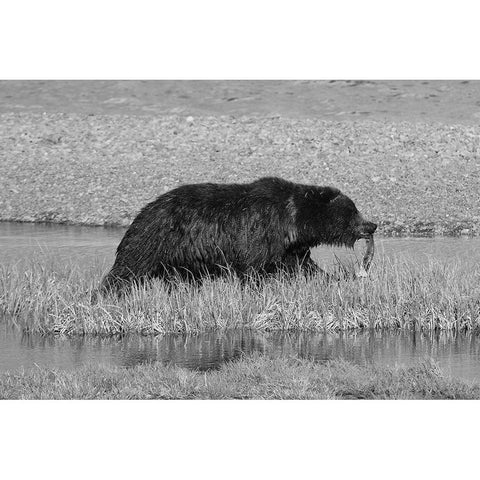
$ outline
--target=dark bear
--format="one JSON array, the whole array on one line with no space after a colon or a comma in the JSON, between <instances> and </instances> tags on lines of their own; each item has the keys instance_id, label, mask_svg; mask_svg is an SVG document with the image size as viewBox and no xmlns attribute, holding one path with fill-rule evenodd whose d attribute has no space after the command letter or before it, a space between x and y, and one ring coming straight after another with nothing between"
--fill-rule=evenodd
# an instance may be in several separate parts
<instances>
[{"instance_id":1,"label":"dark bear","mask_svg":"<svg viewBox=\"0 0 480 480\"><path fill-rule=\"evenodd\" d=\"M102 282L103 291L116 290L131 283L157 277L168 279L173 277L197 280L205 276L214 276L230 271L242 276L255 272L273 273L281 269L288 271L300 268L305 272L314 273L321 270L310 257L310 249L320 244L352 247L358 239L370 237L378 227L374 223L364 220L352 200L335 188L298 184L278 178L268 177L246 184L195 184L181 186L162 195L144 207L134 220L118 246L114 265Z\"/></svg>"}]
</instances>

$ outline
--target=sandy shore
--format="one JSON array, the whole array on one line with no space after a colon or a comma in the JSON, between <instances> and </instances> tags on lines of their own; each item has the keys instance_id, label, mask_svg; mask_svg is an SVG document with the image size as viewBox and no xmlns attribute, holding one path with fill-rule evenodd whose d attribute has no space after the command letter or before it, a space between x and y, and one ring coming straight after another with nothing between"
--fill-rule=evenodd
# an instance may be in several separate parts
<instances>
[{"instance_id":1,"label":"sandy shore","mask_svg":"<svg viewBox=\"0 0 480 480\"><path fill-rule=\"evenodd\" d=\"M403 122L438 122L448 124L480 125L480 81L416 80L231 80L186 81L176 80L148 81L134 80L0 81L0 113L42 113L113 114L167 116L171 115L188 116L280 116L286 118L313 118L335 121L352 120L356 121L369 120Z\"/></svg>"},{"instance_id":2,"label":"sandy shore","mask_svg":"<svg viewBox=\"0 0 480 480\"><path fill-rule=\"evenodd\" d=\"M183 183L200 182L245 182L266 175L277 175L293 181L323 185L335 185L352 198L365 215L379 223L379 233L387 235L404 234L451 234L478 235L480 231L480 197L477 192L480 181L480 127L473 125L376 121L335 121L301 118L228 116L210 117L58 114L52 113L5 113L0 115L0 220L73 223L95 225L128 225L140 208L160 194Z\"/></svg>"}]
</instances>

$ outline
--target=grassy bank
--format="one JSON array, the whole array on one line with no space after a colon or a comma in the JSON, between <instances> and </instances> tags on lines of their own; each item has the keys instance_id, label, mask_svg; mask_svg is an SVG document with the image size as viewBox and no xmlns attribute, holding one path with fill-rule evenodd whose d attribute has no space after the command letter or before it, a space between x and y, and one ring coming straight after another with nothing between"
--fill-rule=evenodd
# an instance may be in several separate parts
<instances>
[{"instance_id":1,"label":"grassy bank","mask_svg":"<svg viewBox=\"0 0 480 480\"><path fill-rule=\"evenodd\" d=\"M256 117L162 116L6 113L0 115L0 220L41 221L96 225L128 225L141 207L162 193L184 183L212 182L243 182L274 174L296 182L337 186L355 201L360 211L379 224L379 233L384 235L407 234L480 234L480 196L471 193L477 191L480 174L480 131L478 125L447 125L439 123L376 121L330 121L313 118Z\"/></svg>"},{"instance_id":2,"label":"grassy bank","mask_svg":"<svg viewBox=\"0 0 480 480\"><path fill-rule=\"evenodd\" d=\"M158 364L138 366L128 369L116 367L85 367L71 372L50 370L41 368L26 372L0 374L0 399L6 399L476 399L480 398L480 386L445 377L434 364L426 363L407 368L394 368L359 366L342 361L337 361L321 364L295 358L274 358L254 356L223 365L220 370L203 373Z\"/></svg>"},{"instance_id":3,"label":"grassy bank","mask_svg":"<svg viewBox=\"0 0 480 480\"><path fill-rule=\"evenodd\" d=\"M101 279L101 270L97 267L84 271L70 266L41 263L24 267L14 266L0 266L0 311L5 321L16 325L25 331L70 334L112 334L130 332L157 334L173 332L194 332L244 327L259 330L323 330L336 331L356 329L406 329L477 330L480 326L480 298L479 265L467 266L432 261L424 266L412 262L383 260L374 265L368 278L327 283L321 276L311 279L278 277L264 282L244 285L235 277L205 281L200 287L182 283L169 291L160 280L134 290L123 299L112 296L102 297L92 304L90 295Z\"/></svg>"}]
</instances>

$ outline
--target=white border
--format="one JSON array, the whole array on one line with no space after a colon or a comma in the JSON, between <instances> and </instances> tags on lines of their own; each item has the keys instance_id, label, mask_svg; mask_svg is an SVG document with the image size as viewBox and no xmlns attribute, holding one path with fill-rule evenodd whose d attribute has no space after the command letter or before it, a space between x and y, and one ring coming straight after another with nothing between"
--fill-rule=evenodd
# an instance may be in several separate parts
<instances>
[{"instance_id":1,"label":"white border","mask_svg":"<svg viewBox=\"0 0 480 480\"><path fill-rule=\"evenodd\" d=\"M162 401L56 401L5 402L0 406L2 471L6 478L29 478L53 480L63 478L142 478L147 474L165 478L224 478L241 479L264 478L323 478L388 479L423 478L468 478L477 468L478 403L465 401L198 401Z\"/></svg>"},{"instance_id":2,"label":"white border","mask_svg":"<svg viewBox=\"0 0 480 480\"><path fill-rule=\"evenodd\" d=\"M62 0L4 0L0 7L0 43L1 47L0 78L7 79L37 78L42 79L317 79L347 78L404 79L438 78L443 79L479 79L478 44L478 9L472 0L436 1L405 0L401 2L386 2L382 0L350 0L326 1L316 0L278 1L245 0L241 2L226 2L222 0L114 1L90 0L66 2Z\"/></svg>"},{"instance_id":3,"label":"white border","mask_svg":"<svg viewBox=\"0 0 480 480\"><path fill-rule=\"evenodd\" d=\"M81 2L6 0L0 6L0 79L49 78L94 79L100 78L181 79L272 79L311 78L478 79L478 13L473 2L370 1L275 1L245 0L241 2L177 0L173 2L85 0ZM478 425L477 402L202 402L0 402L2 469L5 478L28 477L37 478L130 478L152 473L167 478L290 478L311 476L341 478L465 478L475 467Z\"/></svg>"}]
</instances>

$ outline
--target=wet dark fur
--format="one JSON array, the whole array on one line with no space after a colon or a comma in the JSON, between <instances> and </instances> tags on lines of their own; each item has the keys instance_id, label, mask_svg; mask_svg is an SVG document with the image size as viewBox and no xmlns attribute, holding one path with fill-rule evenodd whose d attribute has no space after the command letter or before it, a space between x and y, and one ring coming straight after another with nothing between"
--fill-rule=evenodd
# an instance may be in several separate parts
<instances>
[{"instance_id":1,"label":"wet dark fur","mask_svg":"<svg viewBox=\"0 0 480 480\"><path fill-rule=\"evenodd\" d=\"M273 273L281 268L289 271L299 267L308 272L317 272L319 267L310 259L310 248L320 244L353 246L356 240L375 230L376 224L364 221L351 200L336 188L304 185L269 177L247 184L204 184L184 185L162 195L144 207L134 220L117 248L115 263L101 285L104 290L115 289L130 282L154 277L169 278L174 274L184 278L198 279L206 275L217 275L229 270L241 276L253 272Z\"/></svg>"}]
</instances>

